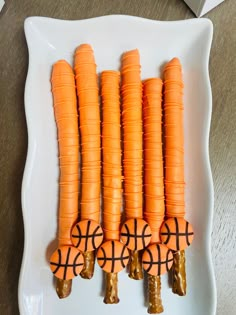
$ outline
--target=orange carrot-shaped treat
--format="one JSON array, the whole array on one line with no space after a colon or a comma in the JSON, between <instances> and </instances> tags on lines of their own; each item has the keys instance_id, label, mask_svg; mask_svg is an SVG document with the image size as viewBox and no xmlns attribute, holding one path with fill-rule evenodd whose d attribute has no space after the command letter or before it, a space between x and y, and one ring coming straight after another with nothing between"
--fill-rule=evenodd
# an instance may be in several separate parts
<instances>
[{"instance_id":1,"label":"orange carrot-shaped treat","mask_svg":"<svg viewBox=\"0 0 236 315\"><path fill-rule=\"evenodd\" d=\"M184 183L184 135L183 112L183 86L182 71L180 62L177 58L173 58L165 67L164 72L164 113L165 135L165 183L166 217L168 218L162 226L161 231L161 240L168 247L174 251L173 278L172 290L179 295L186 295L186 290L185 255L184 249L189 246L193 239L193 231L192 227L188 222L184 220L185 212Z\"/></svg>"},{"instance_id":2,"label":"orange carrot-shaped treat","mask_svg":"<svg viewBox=\"0 0 236 315\"><path fill-rule=\"evenodd\" d=\"M70 235L72 226L76 221L78 217L78 204L79 182L79 143L78 120L77 105L76 98L75 81L73 71L70 65L65 60L61 60L54 64L51 78L55 118L57 126L58 136L60 176L59 185L59 211L58 234L58 247L51 257L50 262L51 269L57 280L56 288L59 298L66 298L71 292L72 279L79 274L83 266L83 256L79 250L72 246Z\"/></svg>"},{"instance_id":3,"label":"orange carrot-shaped treat","mask_svg":"<svg viewBox=\"0 0 236 315\"><path fill-rule=\"evenodd\" d=\"M122 115L123 137L123 157L124 179L125 216L127 220L122 227L121 232L121 238L124 243L131 251L131 259L129 276L134 279L142 279L143 275L141 259L139 251L149 244L151 237L151 230L147 223L143 219L143 163L143 138L142 115L142 84L140 74L140 57L137 49L123 53L122 60L122 98L123 104Z\"/></svg>"},{"instance_id":4,"label":"orange carrot-shaped treat","mask_svg":"<svg viewBox=\"0 0 236 315\"><path fill-rule=\"evenodd\" d=\"M148 274L148 290L149 302L148 313L154 314L163 312L163 308L161 298L161 275L168 271L172 265L173 261L173 256L171 250L164 245L160 244L160 239L159 234L161 225L162 225L165 213L164 194L163 164L162 141L162 81L158 78L152 78L143 82L143 104L144 148L144 217L150 226L152 233L151 245L146 248L143 255L143 266Z\"/></svg>"},{"instance_id":5,"label":"orange carrot-shaped treat","mask_svg":"<svg viewBox=\"0 0 236 315\"><path fill-rule=\"evenodd\" d=\"M129 260L129 253L125 246L119 242L120 238L120 230L122 199L122 180L121 157L121 137L120 114L120 73L117 71L103 71L101 77L101 88L103 109L102 114L102 134L103 180L103 228L105 241L100 248L97 255L98 263L106 273L106 289L104 303L109 304L116 304L119 302L118 293L118 272L126 266Z\"/></svg>"},{"instance_id":6,"label":"orange carrot-shaped treat","mask_svg":"<svg viewBox=\"0 0 236 315\"><path fill-rule=\"evenodd\" d=\"M100 219L100 212L101 158L101 148L100 144L101 140L100 127L100 112L96 66L93 51L90 45L84 43L76 49L74 62L74 66L76 77L76 83L79 105L80 132L81 138L82 169L81 180L81 221L77 223L72 232L72 239L74 244L84 252L85 264L84 268L81 273L81 277L89 279L93 276L95 257L95 249L102 243L102 231L99 225Z\"/></svg>"}]
</instances>

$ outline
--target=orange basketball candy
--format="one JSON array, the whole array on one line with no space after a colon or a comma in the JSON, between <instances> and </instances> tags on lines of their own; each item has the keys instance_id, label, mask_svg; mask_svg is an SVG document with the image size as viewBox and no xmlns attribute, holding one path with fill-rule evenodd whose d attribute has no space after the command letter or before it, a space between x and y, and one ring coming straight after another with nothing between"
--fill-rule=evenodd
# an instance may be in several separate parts
<instances>
[{"instance_id":1,"label":"orange basketball candy","mask_svg":"<svg viewBox=\"0 0 236 315\"><path fill-rule=\"evenodd\" d=\"M125 268L129 261L129 252L127 248L121 243L118 241L113 240L103 243L101 246L98 250L97 255L97 260L100 267L105 271L109 273L116 273L120 271Z\"/></svg>"},{"instance_id":2,"label":"orange basketball candy","mask_svg":"<svg viewBox=\"0 0 236 315\"><path fill-rule=\"evenodd\" d=\"M72 232L71 238L73 243L75 247L84 252L88 251L92 251L99 247L101 245L103 238L103 233L102 229L98 223L92 220L83 220L78 223L73 227Z\"/></svg>"},{"instance_id":3,"label":"orange basketball candy","mask_svg":"<svg viewBox=\"0 0 236 315\"><path fill-rule=\"evenodd\" d=\"M155 276L159 276L169 271L173 263L173 255L170 249L169 249L165 246L161 244L151 244L148 248L146 248L143 254L142 260L144 271L145 269L148 274Z\"/></svg>"},{"instance_id":4,"label":"orange basketball candy","mask_svg":"<svg viewBox=\"0 0 236 315\"><path fill-rule=\"evenodd\" d=\"M77 249L71 246L60 246L52 255L50 261L50 266L51 270L56 277L63 280L68 280L72 279L78 275L81 271L83 267L84 263L84 259L82 253Z\"/></svg>"},{"instance_id":5,"label":"orange basketball candy","mask_svg":"<svg viewBox=\"0 0 236 315\"><path fill-rule=\"evenodd\" d=\"M123 225L121 229L121 240L129 249L134 250L140 250L144 248L150 243L152 234L151 231L150 227L145 220L134 218L136 219L130 219L126 221Z\"/></svg>"},{"instance_id":6,"label":"orange basketball candy","mask_svg":"<svg viewBox=\"0 0 236 315\"><path fill-rule=\"evenodd\" d=\"M174 217L169 219L164 222L162 226L160 231L160 235L162 242L163 243L169 248L175 251L183 250L186 248L192 243L194 235L193 228L191 224L189 222L182 218L178 218Z\"/></svg>"}]
</instances>

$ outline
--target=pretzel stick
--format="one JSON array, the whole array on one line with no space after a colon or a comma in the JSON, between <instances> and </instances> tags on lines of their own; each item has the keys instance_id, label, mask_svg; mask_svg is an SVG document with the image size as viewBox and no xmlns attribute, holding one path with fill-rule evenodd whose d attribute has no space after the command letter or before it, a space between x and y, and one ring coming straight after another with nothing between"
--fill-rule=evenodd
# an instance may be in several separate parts
<instances>
[{"instance_id":1,"label":"pretzel stick","mask_svg":"<svg viewBox=\"0 0 236 315\"><path fill-rule=\"evenodd\" d=\"M79 102L81 145L82 160L81 201L81 220L92 220L99 223L100 219L100 176L101 172L100 133L100 114L98 94L98 87L95 61L93 51L90 45L86 44L82 44L76 49L74 61L74 66L76 77L76 85ZM84 252L85 265L81 273L81 277L88 279L92 278L94 271L95 253L91 252Z\"/></svg>"}]
</instances>

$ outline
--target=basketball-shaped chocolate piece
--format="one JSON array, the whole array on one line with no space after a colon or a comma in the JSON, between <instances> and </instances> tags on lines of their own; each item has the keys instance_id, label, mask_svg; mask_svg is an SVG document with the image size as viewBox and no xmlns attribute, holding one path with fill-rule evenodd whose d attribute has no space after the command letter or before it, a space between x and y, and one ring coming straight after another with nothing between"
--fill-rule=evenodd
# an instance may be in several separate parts
<instances>
[{"instance_id":1,"label":"basketball-shaped chocolate piece","mask_svg":"<svg viewBox=\"0 0 236 315\"><path fill-rule=\"evenodd\" d=\"M52 255L50 261L50 266L51 270L56 277L63 280L68 280L72 279L78 275L81 271L83 267L84 263L84 260L83 255L79 250L74 247L70 246L60 246Z\"/></svg>"},{"instance_id":2,"label":"basketball-shaped chocolate piece","mask_svg":"<svg viewBox=\"0 0 236 315\"><path fill-rule=\"evenodd\" d=\"M123 225L121 229L121 241L131 250L140 250L144 248L149 244L151 240L151 236L152 236L150 227L147 222L141 219L133 218L135 219L130 219L126 221Z\"/></svg>"},{"instance_id":3,"label":"basketball-shaped chocolate piece","mask_svg":"<svg viewBox=\"0 0 236 315\"><path fill-rule=\"evenodd\" d=\"M116 273L120 271L125 268L129 261L129 252L127 248L121 243L119 241L111 240L102 244L97 253L97 260L100 267L105 271L109 273Z\"/></svg>"},{"instance_id":4,"label":"basketball-shaped chocolate piece","mask_svg":"<svg viewBox=\"0 0 236 315\"><path fill-rule=\"evenodd\" d=\"M73 227L71 237L72 242L74 246L83 252L90 251L92 251L98 248L101 244L103 240L103 231L100 225L96 222L92 220L84 220L79 222Z\"/></svg>"},{"instance_id":5,"label":"basketball-shaped chocolate piece","mask_svg":"<svg viewBox=\"0 0 236 315\"><path fill-rule=\"evenodd\" d=\"M162 244L156 244L158 243L150 245L146 248L143 254L142 259L143 267L145 271L149 274L154 276L158 276L163 274L169 271L172 266L173 262L173 255L171 250L164 245Z\"/></svg>"},{"instance_id":6,"label":"basketball-shaped chocolate piece","mask_svg":"<svg viewBox=\"0 0 236 315\"><path fill-rule=\"evenodd\" d=\"M178 218L174 217L169 219L164 222L162 226L160 231L160 235L162 243L166 245L169 248L175 251L183 250L189 246L192 242L194 237L193 227L192 226L189 222L182 218Z\"/></svg>"}]
</instances>

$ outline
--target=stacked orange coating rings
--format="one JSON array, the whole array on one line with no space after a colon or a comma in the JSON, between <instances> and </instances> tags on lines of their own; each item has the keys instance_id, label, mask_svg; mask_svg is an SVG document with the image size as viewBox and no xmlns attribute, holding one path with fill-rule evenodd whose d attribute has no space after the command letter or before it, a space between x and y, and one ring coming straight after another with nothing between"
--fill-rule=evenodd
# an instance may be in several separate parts
<instances>
[{"instance_id":1,"label":"stacked orange coating rings","mask_svg":"<svg viewBox=\"0 0 236 315\"><path fill-rule=\"evenodd\" d=\"M165 66L164 73L164 99L165 139L165 187L166 209L166 217L184 217L185 213L184 194L185 185L184 178L184 140L183 107L183 85L180 61L175 57Z\"/></svg>"},{"instance_id":2,"label":"stacked orange coating rings","mask_svg":"<svg viewBox=\"0 0 236 315\"><path fill-rule=\"evenodd\" d=\"M118 71L103 71L101 77L102 110L103 115L102 128L102 141L103 163L103 222L104 238L107 240L120 240L120 234L121 212L122 202L122 183L123 175L122 177L121 158L122 160L121 151L121 137L120 114L120 99L119 95L120 75Z\"/></svg>"},{"instance_id":3,"label":"stacked orange coating rings","mask_svg":"<svg viewBox=\"0 0 236 315\"><path fill-rule=\"evenodd\" d=\"M143 86L144 90L143 103L144 148L144 198L145 202L144 211L144 217L151 227L152 235L151 243L160 243L159 233L160 227L163 221L165 213L164 192L163 156L162 151L162 84L163 86L161 79L155 78L144 81Z\"/></svg>"},{"instance_id":4,"label":"stacked orange coating rings","mask_svg":"<svg viewBox=\"0 0 236 315\"><path fill-rule=\"evenodd\" d=\"M122 110L123 140L123 161L124 175L125 179L124 184L125 213L126 219L139 218L143 218L143 198L142 183L143 161L143 142L142 138L143 134L142 119L142 86L140 74L140 59L138 50L133 50L123 54L122 59L122 96L123 106Z\"/></svg>"},{"instance_id":5,"label":"stacked orange coating rings","mask_svg":"<svg viewBox=\"0 0 236 315\"><path fill-rule=\"evenodd\" d=\"M101 244L102 240L102 231L99 225L100 219L100 213L101 157L101 146L100 117L99 94L98 82L94 55L91 46L87 44L81 44L76 50L74 60L74 66L79 107L79 114L81 142L81 154L82 158L81 169L81 212L80 221L74 228L72 232L72 238L75 245L85 252L85 260L86 264L81 275L85 278L91 278L93 274L94 264L94 254L92 254L95 248ZM85 242L80 241L81 238L86 238ZM97 237L97 242L94 241ZM84 225L84 220L86 220Z\"/></svg>"},{"instance_id":6,"label":"stacked orange coating rings","mask_svg":"<svg viewBox=\"0 0 236 315\"><path fill-rule=\"evenodd\" d=\"M186 286L185 263L184 249L189 246L193 239L193 230L191 225L183 219L185 214L184 185L185 187L184 176L184 134L183 111L183 89L182 68L178 58L174 58L165 66L164 73L164 112L165 134L165 188L166 210L166 217L169 218L162 226L161 231L161 240L166 246L175 251L173 269L173 282L172 286L173 292L182 295L186 295Z\"/></svg>"},{"instance_id":7,"label":"stacked orange coating rings","mask_svg":"<svg viewBox=\"0 0 236 315\"><path fill-rule=\"evenodd\" d=\"M151 238L151 231L146 221L142 220L143 216L143 133L142 110L142 92L141 71L139 51L137 49L123 53L122 60L122 87L121 91L123 104L122 113L123 141L123 157L124 179L125 216L127 220L121 228L121 239L124 243L131 251L131 259L129 276L134 279L142 279L143 275L140 259L138 251L147 246Z\"/></svg>"},{"instance_id":8,"label":"stacked orange coating rings","mask_svg":"<svg viewBox=\"0 0 236 315\"><path fill-rule=\"evenodd\" d=\"M81 220L93 220L99 223L100 217L100 183L101 169L100 122L99 91L96 70L96 66L92 48L87 44L82 44L76 50L75 55L74 66L76 78L76 84L79 103L80 134L81 136L82 171L81 178Z\"/></svg>"},{"instance_id":9,"label":"stacked orange coating rings","mask_svg":"<svg viewBox=\"0 0 236 315\"><path fill-rule=\"evenodd\" d=\"M59 193L60 197L59 202L58 246L58 248L51 257L50 264L51 270L57 278L64 280L70 280L79 274L83 266L83 258L81 252L72 246L70 235L71 229L78 217L79 166L79 143L78 120L76 95L74 74L70 65L65 60L59 60L53 67L51 80L54 106L54 111L58 134L59 158L60 173L59 188Z\"/></svg>"}]
</instances>

